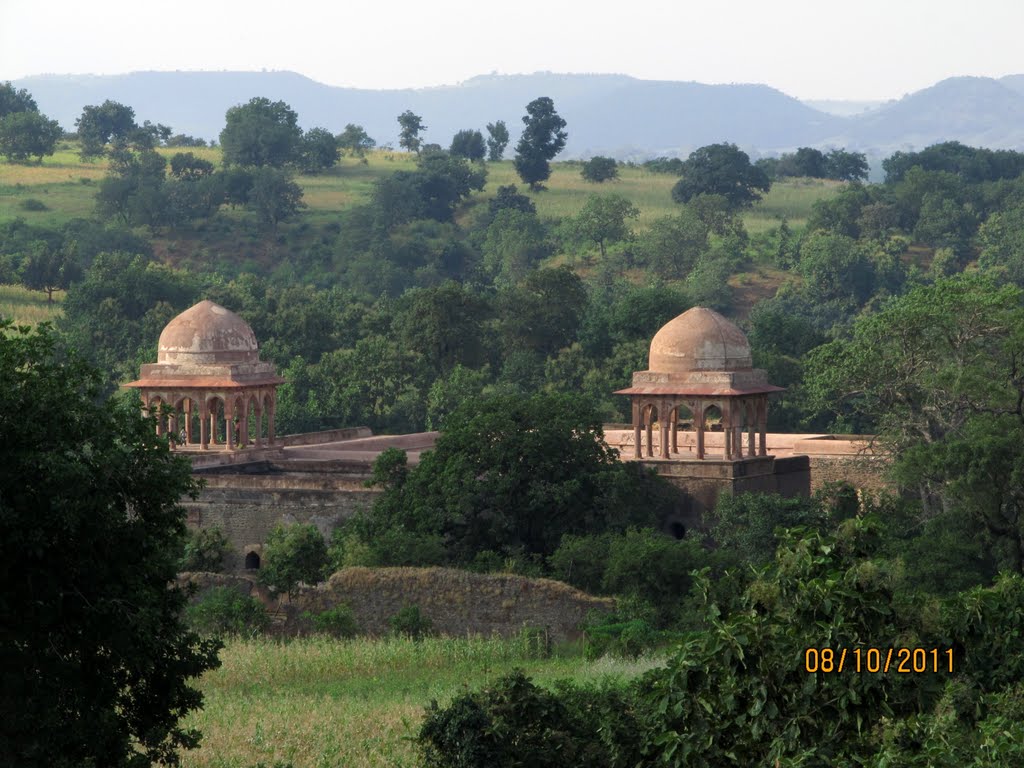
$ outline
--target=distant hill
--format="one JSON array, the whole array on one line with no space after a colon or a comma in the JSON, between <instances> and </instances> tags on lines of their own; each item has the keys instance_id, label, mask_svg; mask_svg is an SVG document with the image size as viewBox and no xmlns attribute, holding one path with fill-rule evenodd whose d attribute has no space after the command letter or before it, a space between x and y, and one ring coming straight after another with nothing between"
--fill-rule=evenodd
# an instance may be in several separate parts
<instances>
[{"instance_id":1,"label":"distant hill","mask_svg":"<svg viewBox=\"0 0 1024 768\"><path fill-rule=\"evenodd\" d=\"M423 139L446 146L457 129L483 127L498 119L506 120L515 143L526 103L539 96L550 96L568 123L569 139L563 158L608 154L623 159L642 159L659 155L686 155L696 147L720 141L732 141L753 154L774 154L801 146L849 147L879 158L896 149L919 149L936 141L957 140L972 145L1024 149L1024 74L1002 78L954 78L864 112L841 102L816 102L824 112L765 85L708 85L692 82L647 81L621 75L572 75L547 73L479 76L457 85L422 89L372 90L328 86L291 72L141 72L115 76L49 75L28 77L14 83L31 91L42 110L70 129L84 106L110 99L133 106L138 119L170 124L175 131L215 140L223 126L225 110L258 95L288 102L298 113L303 127L322 126L339 133L347 122L359 123L381 144L397 144L397 115L408 108L422 116L427 128Z\"/></svg>"}]
</instances>

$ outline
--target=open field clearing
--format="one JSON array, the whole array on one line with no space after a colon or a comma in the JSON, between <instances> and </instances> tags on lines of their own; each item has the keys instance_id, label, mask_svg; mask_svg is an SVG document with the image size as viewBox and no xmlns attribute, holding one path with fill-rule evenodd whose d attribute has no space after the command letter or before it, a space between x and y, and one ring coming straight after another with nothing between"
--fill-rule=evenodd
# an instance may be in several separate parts
<instances>
[{"instance_id":1,"label":"open field clearing","mask_svg":"<svg viewBox=\"0 0 1024 768\"><path fill-rule=\"evenodd\" d=\"M19 216L34 224L58 225L72 218L92 216L98 181L107 173L107 161L82 162L75 151L67 146L38 165L12 165L0 159L0 223ZM641 211L634 227L643 232L655 218L673 214L678 207L670 197L676 176L652 173L641 168L621 166L619 179L595 185L581 179L579 162L555 163L545 192L530 193L542 218L560 218L577 214L590 194L616 194L629 198ZM349 157L326 173L317 176L299 175L296 180L303 187L307 218L315 222L329 222L338 211L369 201L376 181L399 170L414 170L416 157L403 152L380 150L370 153L365 163ZM797 179L777 183L762 201L742 216L751 234L770 230L785 216L793 228L803 227L815 201L829 197L841 188L843 183L819 180ZM488 164L488 180L484 192L471 200L470 207L483 204L503 185L514 184L526 190L516 174L511 160ZM218 148L162 148L158 151L167 158L178 152L190 152L219 166L222 154ZM45 210L26 209L25 200L40 200Z\"/></svg>"},{"instance_id":2,"label":"open field clearing","mask_svg":"<svg viewBox=\"0 0 1024 768\"><path fill-rule=\"evenodd\" d=\"M16 324L33 326L46 321L55 321L61 312L61 303L64 294L60 292L54 294L54 304L48 304L45 293L37 291L31 291L21 285L0 285L0 317L13 319Z\"/></svg>"},{"instance_id":3,"label":"open field clearing","mask_svg":"<svg viewBox=\"0 0 1024 768\"><path fill-rule=\"evenodd\" d=\"M203 676L199 686L205 695L205 709L188 717L184 725L199 728L205 735L200 749L183 754L185 768L248 768L259 763L269 766L279 762L299 768L417 766L417 751L414 742L425 708L433 698L443 707L456 695L478 688L518 666L539 683L550 684L559 679L593 683L607 678L628 680L661 663L659 659L642 658L636 661L602 659L588 663L576 654L538 658L529 643L520 639L428 638L422 641L360 638L346 641L317 637L282 642L266 639L229 641L221 656L224 666Z\"/></svg>"}]
</instances>

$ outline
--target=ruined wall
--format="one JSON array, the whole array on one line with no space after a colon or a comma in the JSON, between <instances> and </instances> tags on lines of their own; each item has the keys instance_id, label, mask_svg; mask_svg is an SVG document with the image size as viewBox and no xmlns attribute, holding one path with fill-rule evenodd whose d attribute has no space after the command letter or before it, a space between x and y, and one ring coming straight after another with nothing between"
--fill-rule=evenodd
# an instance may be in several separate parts
<instances>
[{"instance_id":1,"label":"ruined wall","mask_svg":"<svg viewBox=\"0 0 1024 768\"><path fill-rule=\"evenodd\" d=\"M885 458L876 456L856 456L822 455L810 457L811 477L811 489L816 492L829 483L846 482L856 487L874 492L888 491L895 492L896 488L887 480L886 475L889 464Z\"/></svg>"},{"instance_id":2,"label":"ruined wall","mask_svg":"<svg viewBox=\"0 0 1024 768\"><path fill-rule=\"evenodd\" d=\"M326 583L302 589L293 602L283 598L280 606L250 578L212 574L182 574L181 579L194 581L202 591L215 586L230 586L241 593L254 595L285 618L278 628L287 634L308 629L301 615L306 611L317 613L342 603L351 607L361 634L382 635L390 632L389 619L408 604L417 606L438 634L462 636L469 634L513 636L526 627L546 629L551 639L557 641L576 639L580 636L579 628L591 611L612 611L614 599L593 597L563 583L547 579L535 579L509 574L481 574L446 568L346 568L334 574Z\"/></svg>"},{"instance_id":3,"label":"ruined wall","mask_svg":"<svg viewBox=\"0 0 1024 768\"><path fill-rule=\"evenodd\" d=\"M228 538L232 551L224 566L227 571L243 570L245 556L250 550L259 553L270 532L280 523L312 523L329 539L334 528L360 510L369 506L379 491L364 488L360 483L337 481L333 487L303 488L287 487L282 478L234 475L222 478L207 477L208 484L196 501L186 500L182 503L188 514L188 524L192 527L219 527Z\"/></svg>"}]
</instances>

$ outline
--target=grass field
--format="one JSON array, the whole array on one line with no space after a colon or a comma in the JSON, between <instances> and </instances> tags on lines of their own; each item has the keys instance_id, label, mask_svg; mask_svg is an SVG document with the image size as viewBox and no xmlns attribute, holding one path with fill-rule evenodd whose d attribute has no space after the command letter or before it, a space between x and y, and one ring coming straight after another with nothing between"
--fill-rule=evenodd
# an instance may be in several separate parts
<instances>
[{"instance_id":1,"label":"grass field","mask_svg":"<svg viewBox=\"0 0 1024 768\"><path fill-rule=\"evenodd\" d=\"M0 160L0 224L21 215L29 223L55 225L76 217L93 215L97 181L106 174L106 161L82 162L69 144L39 165L12 165ZM669 195L676 177L651 173L637 167L621 167L619 180L596 185L582 180L577 163L555 163L546 191L531 194L542 217L563 217L577 214L590 194L618 194L629 198L641 211L635 228L642 232L655 218L671 214L678 208ZM324 175L298 177L308 209L306 215L312 222L330 220L337 211L367 201L375 181L398 170L412 170L415 166L415 156L393 151L371 152L366 163L347 158ZM842 183L801 179L777 183L761 202L743 215L750 233L766 232L785 216L793 227L803 226L815 201L834 195ZM488 185L474 204L481 204L494 194L498 186L512 184L522 187L510 160L488 164ZM221 150L208 148L160 149L167 158L179 151L190 151L219 165ZM45 204L47 210L31 211L22 207L29 198Z\"/></svg>"},{"instance_id":2,"label":"grass field","mask_svg":"<svg viewBox=\"0 0 1024 768\"><path fill-rule=\"evenodd\" d=\"M630 679L661 662L655 658L626 661L603 659L588 664L574 654L537 658L525 640L428 638L419 643L403 639L359 639L344 641L322 638L306 638L284 643L270 640L234 640L220 653L224 666L203 676L199 685L205 696L205 709L186 718L185 726L199 728L204 735L201 747L182 756L185 768L250 768L257 764L289 763L296 768L360 768L375 766L392 768L417 765L414 739L427 706L433 698L443 706L465 691L475 689L520 666L540 684L550 684L556 680L595 681L605 678Z\"/></svg>"},{"instance_id":3,"label":"grass field","mask_svg":"<svg viewBox=\"0 0 1024 768\"><path fill-rule=\"evenodd\" d=\"M19 285L0 285L0 317L13 319L16 324L34 326L41 322L56 320L60 313L63 294L58 292L54 294L54 304L48 304L45 293L35 291L31 291Z\"/></svg>"}]
</instances>

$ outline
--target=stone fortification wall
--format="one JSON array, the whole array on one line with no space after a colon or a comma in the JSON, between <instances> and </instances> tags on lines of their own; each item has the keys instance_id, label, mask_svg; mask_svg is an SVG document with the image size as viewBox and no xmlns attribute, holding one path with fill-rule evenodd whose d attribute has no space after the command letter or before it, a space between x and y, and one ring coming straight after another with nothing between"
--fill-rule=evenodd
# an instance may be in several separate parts
<instances>
[{"instance_id":1,"label":"stone fortification wall","mask_svg":"<svg viewBox=\"0 0 1024 768\"><path fill-rule=\"evenodd\" d=\"M315 478L299 478L274 475L238 475L206 477L207 485L196 501L186 500L182 503L188 514L188 522L191 527L219 527L228 538L232 551L225 565L226 570L243 570L248 552L262 553L262 546L271 531L280 523L313 523L328 540L334 528L361 509L368 507L379 492L362 486L360 481L325 475Z\"/></svg>"},{"instance_id":2,"label":"stone fortification wall","mask_svg":"<svg viewBox=\"0 0 1024 768\"><path fill-rule=\"evenodd\" d=\"M414 604L430 620L434 631L446 635L464 636L468 634L513 636L526 627L545 629L554 641L577 639L580 635L579 628L591 611L612 611L615 600L591 596L563 583L547 579L535 579L509 574L481 574L447 568L347 568L335 573L326 583L302 589L294 600L282 599L279 604L251 578L213 574L182 574L181 581L193 581L199 588L198 600L203 590L217 586L230 586L243 594L257 596L283 619L277 626L285 633L297 633L308 629L301 615L306 611L319 612L343 603L352 609L361 633L383 635L390 631L389 619L405 606Z\"/></svg>"}]
</instances>

